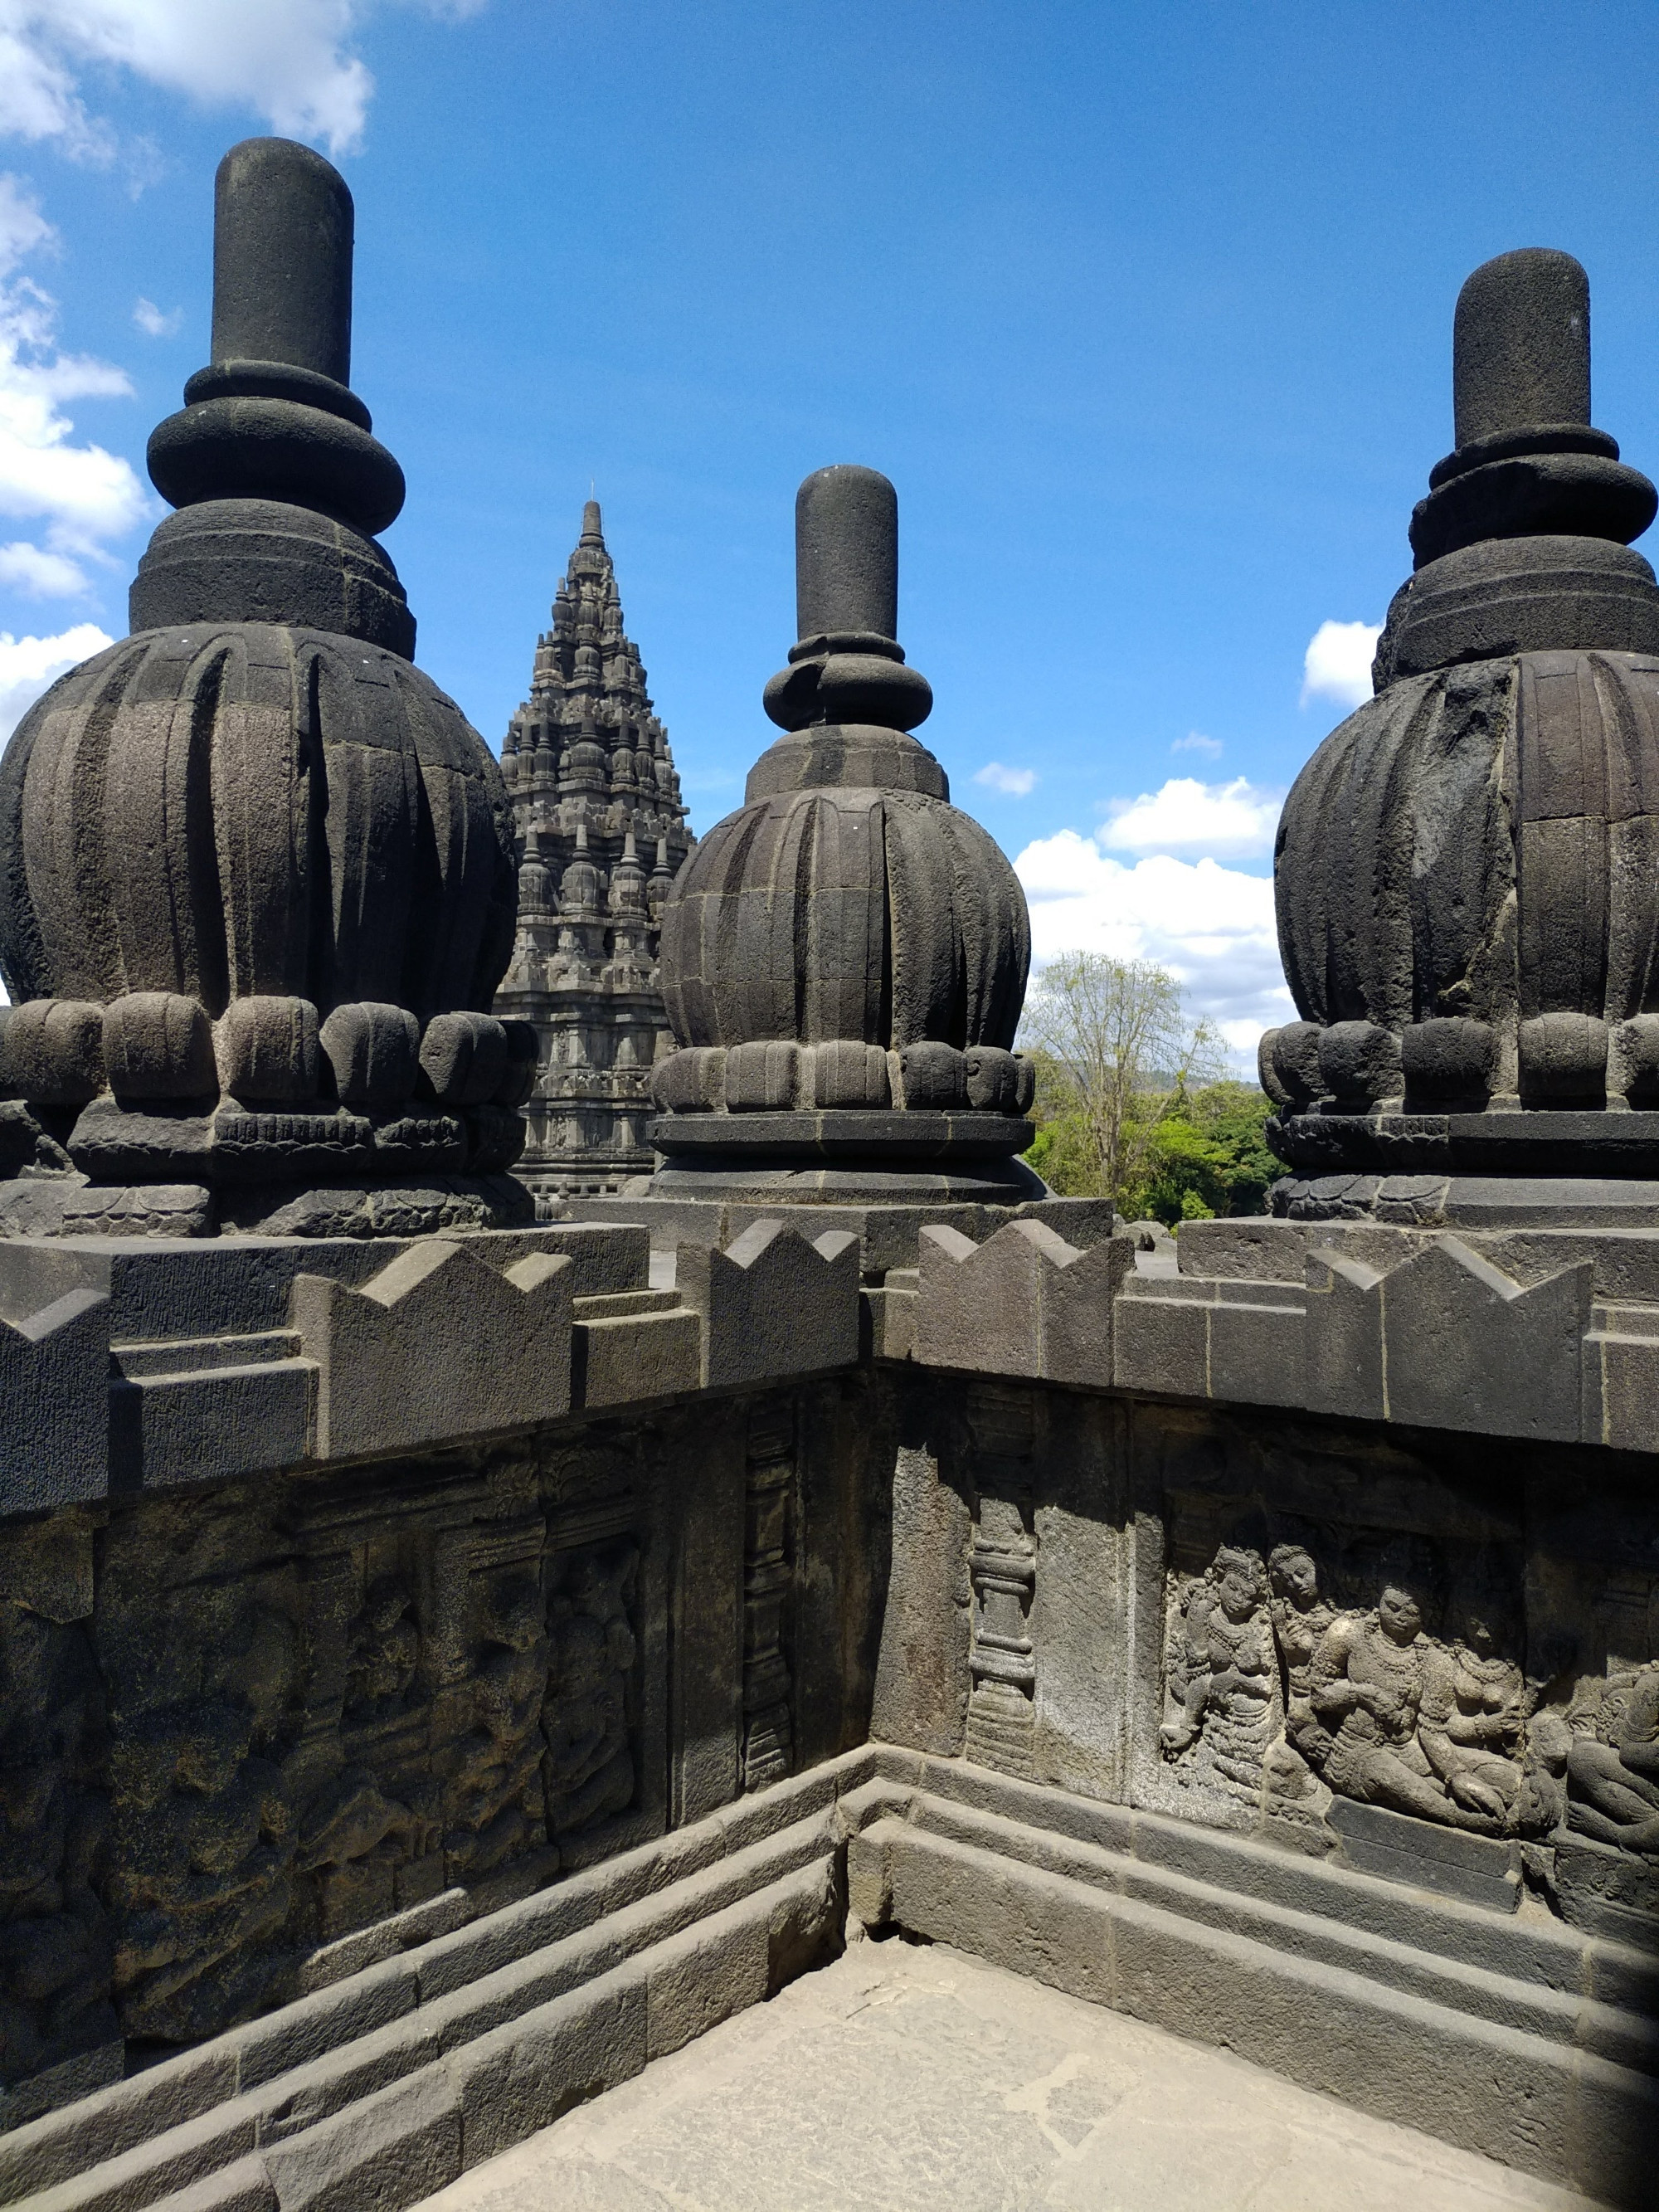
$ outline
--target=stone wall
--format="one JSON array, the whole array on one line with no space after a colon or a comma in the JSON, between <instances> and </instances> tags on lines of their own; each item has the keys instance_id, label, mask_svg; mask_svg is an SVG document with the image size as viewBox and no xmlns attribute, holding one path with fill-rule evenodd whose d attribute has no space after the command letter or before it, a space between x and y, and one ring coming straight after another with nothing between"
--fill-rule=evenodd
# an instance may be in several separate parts
<instances>
[{"instance_id":1,"label":"stone wall","mask_svg":"<svg viewBox=\"0 0 1659 2212\"><path fill-rule=\"evenodd\" d=\"M0 2055L11 2120L122 2072L123 2048L192 2042L288 2000L360 1964L359 1930L398 1926L405 1941L507 1901L866 1740L874 1671L891 1392L857 1373L789 1391L684 1400L629 1419L567 1420L466 1448L76 1507L0 1530Z\"/></svg>"},{"instance_id":2,"label":"stone wall","mask_svg":"<svg viewBox=\"0 0 1659 2212\"><path fill-rule=\"evenodd\" d=\"M895 1561L873 1722L878 1737L1096 1797L1235 1830L1508 1911L1526 1893L1573 1926L1650 1946L1659 1914L1659 1570L1650 1460L1599 1448L1532 1444L981 1381L921 1391L910 1402L895 1488Z\"/></svg>"}]
</instances>

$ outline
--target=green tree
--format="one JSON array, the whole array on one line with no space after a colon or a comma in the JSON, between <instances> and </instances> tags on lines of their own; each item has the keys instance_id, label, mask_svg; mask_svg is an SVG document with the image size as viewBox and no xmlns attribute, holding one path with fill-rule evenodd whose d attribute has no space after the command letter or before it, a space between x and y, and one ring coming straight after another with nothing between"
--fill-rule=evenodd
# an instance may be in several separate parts
<instances>
[{"instance_id":1,"label":"green tree","mask_svg":"<svg viewBox=\"0 0 1659 2212\"><path fill-rule=\"evenodd\" d=\"M1103 1194L1124 1212L1146 1184L1160 1127L1175 1115L1184 1115L1192 1091L1222 1075L1225 1062L1219 1034L1207 1019L1188 1020L1179 980L1157 963L1073 952L1045 964L1027 1001L1021 1040L1038 1062L1040 1131L1028 1158L1054 1188L1066 1194Z\"/></svg>"}]
</instances>

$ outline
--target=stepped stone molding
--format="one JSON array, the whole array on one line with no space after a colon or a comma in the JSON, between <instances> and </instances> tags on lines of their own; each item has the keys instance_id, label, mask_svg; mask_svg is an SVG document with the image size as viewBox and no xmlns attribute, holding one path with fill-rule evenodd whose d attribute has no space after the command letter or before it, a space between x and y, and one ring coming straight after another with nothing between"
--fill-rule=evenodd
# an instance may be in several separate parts
<instances>
[{"instance_id":1,"label":"stepped stone molding","mask_svg":"<svg viewBox=\"0 0 1659 2212\"><path fill-rule=\"evenodd\" d=\"M199 1235L220 1227L365 1235L528 1220L529 1200L501 1174L518 1155L532 1047L487 1013L514 940L514 859L507 794L492 756L456 706L411 665L415 626L392 565L374 537L401 508L404 478L349 384L354 209L343 180L319 155L288 141L261 138L231 149L216 180L214 356L149 443L151 477L177 513L157 529L131 590L133 635L61 678L21 720L0 763L0 965L12 1002L0 1024L0 1089L8 1096L0 1224L9 1234L74 1234L93 1224L131 1235Z\"/></svg>"},{"instance_id":2,"label":"stepped stone molding","mask_svg":"<svg viewBox=\"0 0 1659 2212\"><path fill-rule=\"evenodd\" d=\"M652 1070L671 1042L657 969L662 908L672 882L694 846L666 735L648 695L639 650L623 629L623 613L598 501L587 501L581 533L554 601L552 627L538 640L529 697L510 722L501 756L520 857L518 935L495 1000L498 1014L528 1024L539 1040L535 1083L525 1106L529 1133L517 1173L544 1199L616 1191L654 1164L647 1137Z\"/></svg>"}]
</instances>

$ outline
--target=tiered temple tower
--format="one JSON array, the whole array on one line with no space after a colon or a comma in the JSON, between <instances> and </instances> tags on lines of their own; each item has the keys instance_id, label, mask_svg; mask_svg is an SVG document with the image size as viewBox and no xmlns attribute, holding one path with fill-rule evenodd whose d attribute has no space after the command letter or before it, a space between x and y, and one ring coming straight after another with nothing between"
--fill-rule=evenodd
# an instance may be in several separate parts
<instances>
[{"instance_id":1,"label":"tiered temple tower","mask_svg":"<svg viewBox=\"0 0 1659 2212\"><path fill-rule=\"evenodd\" d=\"M670 1039L657 973L659 916L672 880L693 845L664 727L653 711L638 648L627 636L598 502L586 502L581 535L555 599L552 627L538 642L530 696L511 722L501 755L521 856L519 927L511 963L495 1002L500 1012L533 1023L540 1038L539 1075L526 1111L530 1133L520 1173L539 1194L603 1194L650 1168L648 1075Z\"/></svg>"}]
</instances>

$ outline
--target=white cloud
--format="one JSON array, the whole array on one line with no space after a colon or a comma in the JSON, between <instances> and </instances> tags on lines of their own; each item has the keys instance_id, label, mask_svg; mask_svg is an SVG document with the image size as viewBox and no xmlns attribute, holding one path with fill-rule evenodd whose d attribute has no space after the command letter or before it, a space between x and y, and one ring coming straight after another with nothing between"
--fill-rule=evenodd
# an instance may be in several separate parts
<instances>
[{"instance_id":1,"label":"white cloud","mask_svg":"<svg viewBox=\"0 0 1659 2212\"><path fill-rule=\"evenodd\" d=\"M1155 793L1111 803L1109 819L1097 836L1102 847L1149 854L1195 850L1241 856L1271 852L1284 793L1254 786L1242 776L1226 783L1206 784L1194 778L1170 778Z\"/></svg>"},{"instance_id":2,"label":"white cloud","mask_svg":"<svg viewBox=\"0 0 1659 2212\"><path fill-rule=\"evenodd\" d=\"M1358 621L1344 623L1328 620L1322 622L1306 648L1300 702L1304 708L1315 698L1328 698L1352 710L1372 696L1371 664L1382 627Z\"/></svg>"},{"instance_id":3,"label":"white cloud","mask_svg":"<svg viewBox=\"0 0 1659 2212\"><path fill-rule=\"evenodd\" d=\"M62 409L76 398L130 396L132 386L121 369L89 357L60 353L55 345L55 301L15 266L25 253L49 249L56 242L53 228L13 177L0 178L0 514L40 525L45 544L14 541L0 555L0 579L33 594L68 594L88 587L85 561L106 561L106 544L125 534L148 513L150 502L131 465L97 445L72 443L73 422Z\"/></svg>"},{"instance_id":4,"label":"white cloud","mask_svg":"<svg viewBox=\"0 0 1659 2212\"><path fill-rule=\"evenodd\" d=\"M114 642L96 625L88 623L76 625L57 636L15 636L0 630L0 743L8 738L24 713L60 674Z\"/></svg>"},{"instance_id":5,"label":"white cloud","mask_svg":"<svg viewBox=\"0 0 1659 2212\"><path fill-rule=\"evenodd\" d=\"M974 781L1007 796L1024 797L1030 794L1038 781L1036 772L1028 769L1011 768L992 760L975 773Z\"/></svg>"},{"instance_id":6,"label":"white cloud","mask_svg":"<svg viewBox=\"0 0 1659 2212\"><path fill-rule=\"evenodd\" d=\"M83 591L87 581L83 572L74 561L63 555L48 551L21 540L0 546L0 586L8 586L33 599L70 596Z\"/></svg>"},{"instance_id":7,"label":"white cloud","mask_svg":"<svg viewBox=\"0 0 1659 2212\"><path fill-rule=\"evenodd\" d=\"M1127 865L1103 850L1101 842L1067 830L1026 846L1014 862L1030 907L1035 965L1066 951L1094 951L1121 959L1147 958L1169 968L1188 988L1191 1008L1218 1021L1240 1067L1253 1066L1255 1043L1262 1028L1296 1018L1278 955L1272 879L1223 866L1211 855L1188 861L1164 853Z\"/></svg>"},{"instance_id":8,"label":"white cloud","mask_svg":"<svg viewBox=\"0 0 1659 2212\"><path fill-rule=\"evenodd\" d=\"M1172 742L1170 750L1175 753L1193 752L1212 758L1219 758L1224 750L1223 741L1195 731Z\"/></svg>"},{"instance_id":9,"label":"white cloud","mask_svg":"<svg viewBox=\"0 0 1659 2212\"><path fill-rule=\"evenodd\" d=\"M369 70L349 47L353 35L370 11L372 0L0 0L0 131L35 141L52 140L78 158L109 160L114 152L114 134L86 110L77 73L87 65L119 68L206 105L248 107L279 132L321 143L334 155L349 151L360 143L374 83ZM456 21L476 13L486 0L423 0L428 13Z\"/></svg>"},{"instance_id":10,"label":"white cloud","mask_svg":"<svg viewBox=\"0 0 1659 2212\"><path fill-rule=\"evenodd\" d=\"M136 302L132 313L132 322L145 334L154 338L170 337L177 333L183 321L183 311L180 307L165 313L148 298L140 296Z\"/></svg>"}]
</instances>

